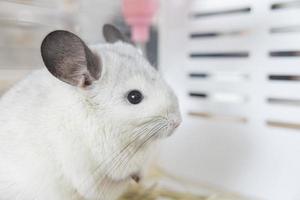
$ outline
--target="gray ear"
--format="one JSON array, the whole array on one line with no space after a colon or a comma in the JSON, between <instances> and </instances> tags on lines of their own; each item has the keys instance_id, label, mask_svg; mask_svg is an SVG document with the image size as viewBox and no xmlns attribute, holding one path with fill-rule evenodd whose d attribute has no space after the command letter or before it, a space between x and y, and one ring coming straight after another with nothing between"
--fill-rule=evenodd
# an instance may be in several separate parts
<instances>
[{"instance_id":1,"label":"gray ear","mask_svg":"<svg viewBox=\"0 0 300 200\"><path fill-rule=\"evenodd\" d=\"M93 81L98 80L101 74L101 63L100 58L93 54L92 52L79 37L74 34L70 32L61 30L57 30L50 33L46 36L42 43L41 48L41 53L44 63L49 71L56 77L61 80L74 86L85 87L91 85Z\"/></svg>"},{"instance_id":2,"label":"gray ear","mask_svg":"<svg viewBox=\"0 0 300 200\"><path fill-rule=\"evenodd\" d=\"M118 41L122 41L127 43L132 44L132 43L128 37L127 37L123 34L114 26L110 24L105 24L102 31L103 33L103 35L106 41L110 43L114 43Z\"/></svg>"}]
</instances>

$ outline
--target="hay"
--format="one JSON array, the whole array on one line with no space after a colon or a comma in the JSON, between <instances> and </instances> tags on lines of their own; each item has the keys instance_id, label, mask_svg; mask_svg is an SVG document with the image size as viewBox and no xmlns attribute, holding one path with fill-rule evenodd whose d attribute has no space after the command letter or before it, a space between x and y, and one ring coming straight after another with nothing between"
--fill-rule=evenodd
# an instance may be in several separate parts
<instances>
[{"instance_id":1,"label":"hay","mask_svg":"<svg viewBox=\"0 0 300 200\"><path fill-rule=\"evenodd\" d=\"M160 168L159 171L156 167L156 170L152 171L152 175L148 179L147 184L140 183L138 184L134 183L130 185L129 189L123 195L119 200L163 200L161 199L168 200L245 200L245 198L232 194L225 193L217 191L210 194L202 195L197 194L183 190L179 191L169 188L164 185L159 184L162 180L166 178L170 180L171 178L175 182L181 185L183 184L186 185L184 182L175 177L170 177L169 173L163 172ZM203 187L199 186L199 190L203 189ZM149 179L151 184L149 185Z\"/></svg>"},{"instance_id":2,"label":"hay","mask_svg":"<svg viewBox=\"0 0 300 200\"><path fill-rule=\"evenodd\" d=\"M134 184L136 185L132 185L129 189L119 200L163 200L161 199L170 200L240 200L242 199L236 197L223 195L216 195L203 196L187 192L181 192L159 187L155 185L154 185L150 187L146 187L140 184Z\"/></svg>"},{"instance_id":3,"label":"hay","mask_svg":"<svg viewBox=\"0 0 300 200\"><path fill-rule=\"evenodd\" d=\"M168 189L164 188L160 188L156 186L155 185L148 188L145 187L141 185L134 185L136 186L131 186L131 188L119 199L122 200L157 200L162 198L166 199L179 200L208 200L208 198L207 197L199 196L187 193L172 191Z\"/></svg>"}]
</instances>

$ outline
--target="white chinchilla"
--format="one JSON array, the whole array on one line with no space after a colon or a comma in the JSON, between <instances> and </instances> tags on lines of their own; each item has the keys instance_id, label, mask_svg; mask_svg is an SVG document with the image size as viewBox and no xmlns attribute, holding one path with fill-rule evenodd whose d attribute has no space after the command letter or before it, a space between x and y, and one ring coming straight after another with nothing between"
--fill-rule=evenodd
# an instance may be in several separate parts
<instances>
[{"instance_id":1,"label":"white chinchilla","mask_svg":"<svg viewBox=\"0 0 300 200\"><path fill-rule=\"evenodd\" d=\"M89 47L77 36L67 31L54 31L47 35L41 46L41 52L46 68L35 71L5 94L0 101L0 200L114 200L121 194L132 179L138 179L144 168L151 151L159 139L169 136L181 122L177 99L173 92L164 81L159 74L146 60L134 46L126 42L126 38L113 25L105 25L102 32L108 43Z\"/></svg>"}]
</instances>

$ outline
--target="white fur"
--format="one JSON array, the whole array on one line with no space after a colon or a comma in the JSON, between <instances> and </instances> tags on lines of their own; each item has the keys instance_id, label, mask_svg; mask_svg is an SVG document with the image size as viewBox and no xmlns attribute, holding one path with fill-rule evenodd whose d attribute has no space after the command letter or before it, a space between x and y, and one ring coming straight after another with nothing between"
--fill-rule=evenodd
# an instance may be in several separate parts
<instances>
[{"instance_id":1,"label":"white fur","mask_svg":"<svg viewBox=\"0 0 300 200\"><path fill-rule=\"evenodd\" d=\"M174 129L173 125L180 122L180 116L176 97L157 72L132 46L119 42L114 44L93 46L93 50L101 59L103 68L101 78L88 88L84 89L71 86L55 78L45 69L35 71L5 94L0 101L0 200L67 200L92 199L111 200L117 198L126 187L132 174L142 171L147 160L150 150L159 138L169 135ZM153 126L148 121L154 117L165 126L160 130L155 130L155 138L147 143L135 154L132 153L139 148L142 139L138 139L132 143L134 136L142 137L147 135ZM145 97L141 104L131 105L126 98L127 92L133 89L137 89L143 92ZM128 148L123 152L121 151L127 144ZM123 156L116 157L120 151ZM133 156L130 160L127 156Z\"/></svg>"}]
</instances>

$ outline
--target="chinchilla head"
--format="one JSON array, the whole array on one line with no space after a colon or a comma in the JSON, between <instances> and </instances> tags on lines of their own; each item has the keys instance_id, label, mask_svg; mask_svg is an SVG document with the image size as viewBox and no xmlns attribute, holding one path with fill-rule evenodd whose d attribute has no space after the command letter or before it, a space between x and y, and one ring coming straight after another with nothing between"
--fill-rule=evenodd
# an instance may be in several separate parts
<instances>
[{"instance_id":1,"label":"chinchilla head","mask_svg":"<svg viewBox=\"0 0 300 200\"><path fill-rule=\"evenodd\" d=\"M111 25L105 25L103 28L103 35L108 43L89 47L76 35L67 31L54 31L47 35L42 44L41 49L42 57L45 64L50 73L63 82L72 86L76 92L80 93L87 105L87 109L92 110L94 120L100 128L93 136L95 143L91 144L91 148L95 153L106 152L111 155L99 155L99 157L108 157L113 158L116 154L120 155L122 153L132 160L150 144L159 139L170 135L179 124L181 120L177 99L173 92L162 78L159 73L128 40L118 29ZM119 160L125 159L123 155Z\"/></svg>"}]
</instances>

